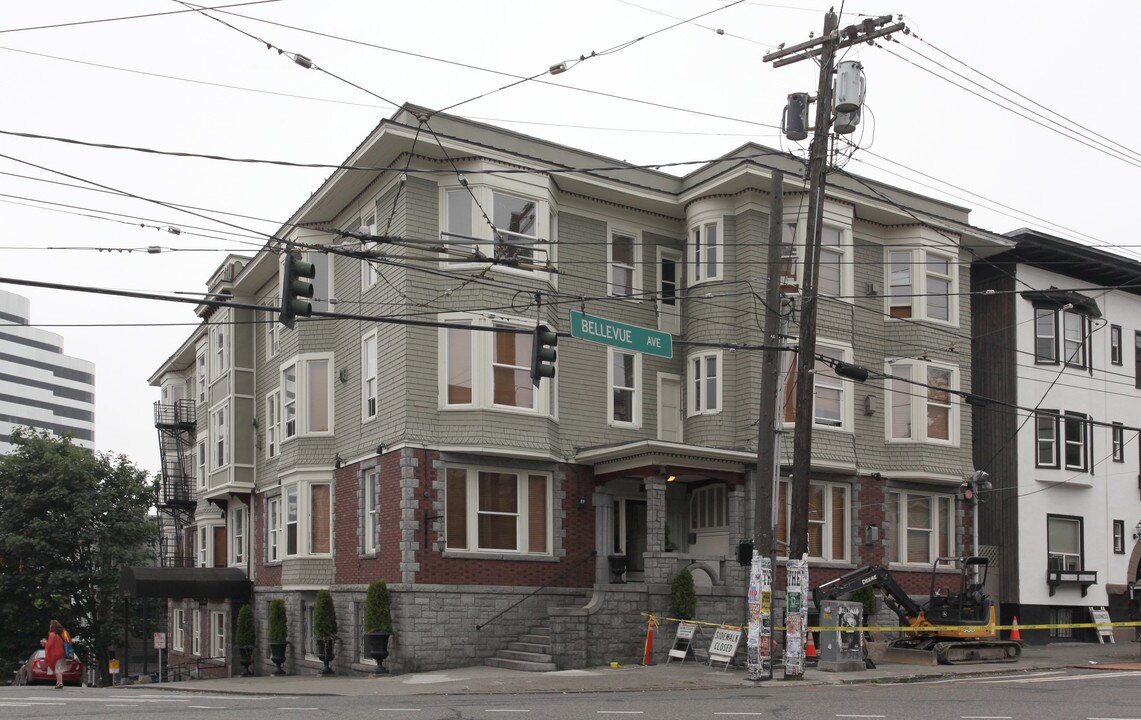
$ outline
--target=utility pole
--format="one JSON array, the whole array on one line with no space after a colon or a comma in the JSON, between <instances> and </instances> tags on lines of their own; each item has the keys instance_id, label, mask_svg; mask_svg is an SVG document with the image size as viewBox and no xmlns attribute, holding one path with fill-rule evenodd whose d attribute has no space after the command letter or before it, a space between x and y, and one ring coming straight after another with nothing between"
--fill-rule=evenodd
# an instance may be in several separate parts
<instances>
[{"instance_id":1,"label":"utility pole","mask_svg":"<svg viewBox=\"0 0 1141 720\"><path fill-rule=\"evenodd\" d=\"M829 159L833 106L833 80L836 50L904 29L902 22L885 28L892 16L867 19L838 32L838 17L831 9L825 16L822 36L766 55L764 62L772 60L775 68L819 55L820 68L816 100L817 106L808 163L809 199L804 270L801 282L801 301L795 397L795 415L790 530L787 573L785 679L802 679L804 670L804 629L807 617L808 583L808 508L812 453L813 408L819 268L826 180Z\"/></svg>"},{"instance_id":2,"label":"utility pole","mask_svg":"<svg viewBox=\"0 0 1141 720\"><path fill-rule=\"evenodd\" d=\"M748 671L751 680L761 680L763 671L770 680L773 674L772 651L772 591L776 553L774 497L779 467L777 448L776 417L779 392L781 307L781 241L783 229L783 172L774 169L770 182L770 210L767 284L766 288L758 427L757 464L754 491L753 553L749 586Z\"/></svg>"}]
</instances>

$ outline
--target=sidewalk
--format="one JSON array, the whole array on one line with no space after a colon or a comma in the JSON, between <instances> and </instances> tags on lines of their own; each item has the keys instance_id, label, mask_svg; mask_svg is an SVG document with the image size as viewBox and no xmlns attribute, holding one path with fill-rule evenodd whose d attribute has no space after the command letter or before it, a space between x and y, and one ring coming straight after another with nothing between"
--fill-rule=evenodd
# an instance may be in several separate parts
<instances>
[{"instance_id":1,"label":"sidewalk","mask_svg":"<svg viewBox=\"0 0 1141 720\"><path fill-rule=\"evenodd\" d=\"M725 670L696 663L675 661L648 666L635 665L537 673L478 666L410 674L370 677L357 674L322 677L311 673L279 677L268 676L117 686L122 689L245 694L372 696L602 692L686 690L736 688L786 682L779 666L773 681L751 682L742 667L733 666ZM844 673L826 672L809 667L800 683L808 685L912 682L931 679L1017 673L1079 667L1102 670L1141 670L1141 645L1133 641L1115 644L1063 643L1024 646L1021 658L1014 663L922 666L881 662L876 668Z\"/></svg>"}]
</instances>

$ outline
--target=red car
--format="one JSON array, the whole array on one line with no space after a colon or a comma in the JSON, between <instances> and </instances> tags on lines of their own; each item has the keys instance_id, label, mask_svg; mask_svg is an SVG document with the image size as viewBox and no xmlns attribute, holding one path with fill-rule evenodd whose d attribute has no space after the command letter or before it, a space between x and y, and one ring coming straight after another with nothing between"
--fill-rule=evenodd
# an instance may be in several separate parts
<instances>
[{"instance_id":1,"label":"red car","mask_svg":"<svg viewBox=\"0 0 1141 720\"><path fill-rule=\"evenodd\" d=\"M45 660L45 652L42 648L34 652L18 670L15 681L15 685L55 684L56 680L55 674L47 666ZM82 686L85 669L83 663L74 657L66 658L66 669L63 676L65 685Z\"/></svg>"}]
</instances>

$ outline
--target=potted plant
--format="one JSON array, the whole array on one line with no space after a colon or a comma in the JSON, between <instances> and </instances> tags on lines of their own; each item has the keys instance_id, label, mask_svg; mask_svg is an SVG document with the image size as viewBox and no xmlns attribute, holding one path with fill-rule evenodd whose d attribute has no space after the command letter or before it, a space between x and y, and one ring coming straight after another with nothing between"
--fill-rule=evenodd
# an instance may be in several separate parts
<instances>
[{"instance_id":1,"label":"potted plant","mask_svg":"<svg viewBox=\"0 0 1141 720\"><path fill-rule=\"evenodd\" d=\"M377 673L388 673L382 662L389 656L388 645L390 637L393 633L389 593L385 580L377 580L370 583L366 594L363 633L368 653L377 664Z\"/></svg>"},{"instance_id":2,"label":"potted plant","mask_svg":"<svg viewBox=\"0 0 1141 720\"><path fill-rule=\"evenodd\" d=\"M239 661L244 670L240 677L251 677L255 674L251 670L256 642L256 634L252 608L250 604L244 604L238 612L235 636L235 646L239 653Z\"/></svg>"},{"instance_id":3,"label":"potted plant","mask_svg":"<svg viewBox=\"0 0 1141 720\"><path fill-rule=\"evenodd\" d=\"M331 594L328 590L319 590L317 594L313 617L313 637L317 646L317 657L324 665L319 674L324 675L331 675L335 673L329 666L334 657L335 647L337 640L337 624L335 610Z\"/></svg>"},{"instance_id":4,"label":"potted plant","mask_svg":"<svg viewBox=\"0 0 1141 720\"><path fill-rule=\"evenodd\" d=\"M281 667L285 660L285 653L288 642L286 610L284 600L280 599L274 599L269 603L268 622L268 642L271 660L277 668L272 674L276 676L288 675Z\"/></svg>"},{"instance_id":5,"label":"potted plant","mask_svg":"<svg viewBox=\"0 0 1141 720\"><path fill-rule=\"evenodd\" d=\"M694 619L696 611L696 595L694 579L692 573L688 568L684 568L673 579L671 585L671 610L675 618L686 620Z\"/></svg>"}]
</instances>

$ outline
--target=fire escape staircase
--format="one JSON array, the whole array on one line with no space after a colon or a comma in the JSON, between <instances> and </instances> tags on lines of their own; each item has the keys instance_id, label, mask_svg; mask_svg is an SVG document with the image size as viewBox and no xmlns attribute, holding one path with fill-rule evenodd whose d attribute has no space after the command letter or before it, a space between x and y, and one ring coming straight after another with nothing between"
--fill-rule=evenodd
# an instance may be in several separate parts
<instances>
[{"instance_id":1,"label":"fire escape staircase","mask_svg":"<svg viewBox=\"0 0 1141 720\"><path fill-rule=\"evenodd\" d=\"M161 563L165 566L188 567L193 565L193 553L184 532L193 522L196 503L194 488L195 477L194 452L197 420L195 400L182 399L172 404L155 403L155 426L158 431L162 471L159 479L156 505L158 512Z\"/></svg>"}]
</instances>

